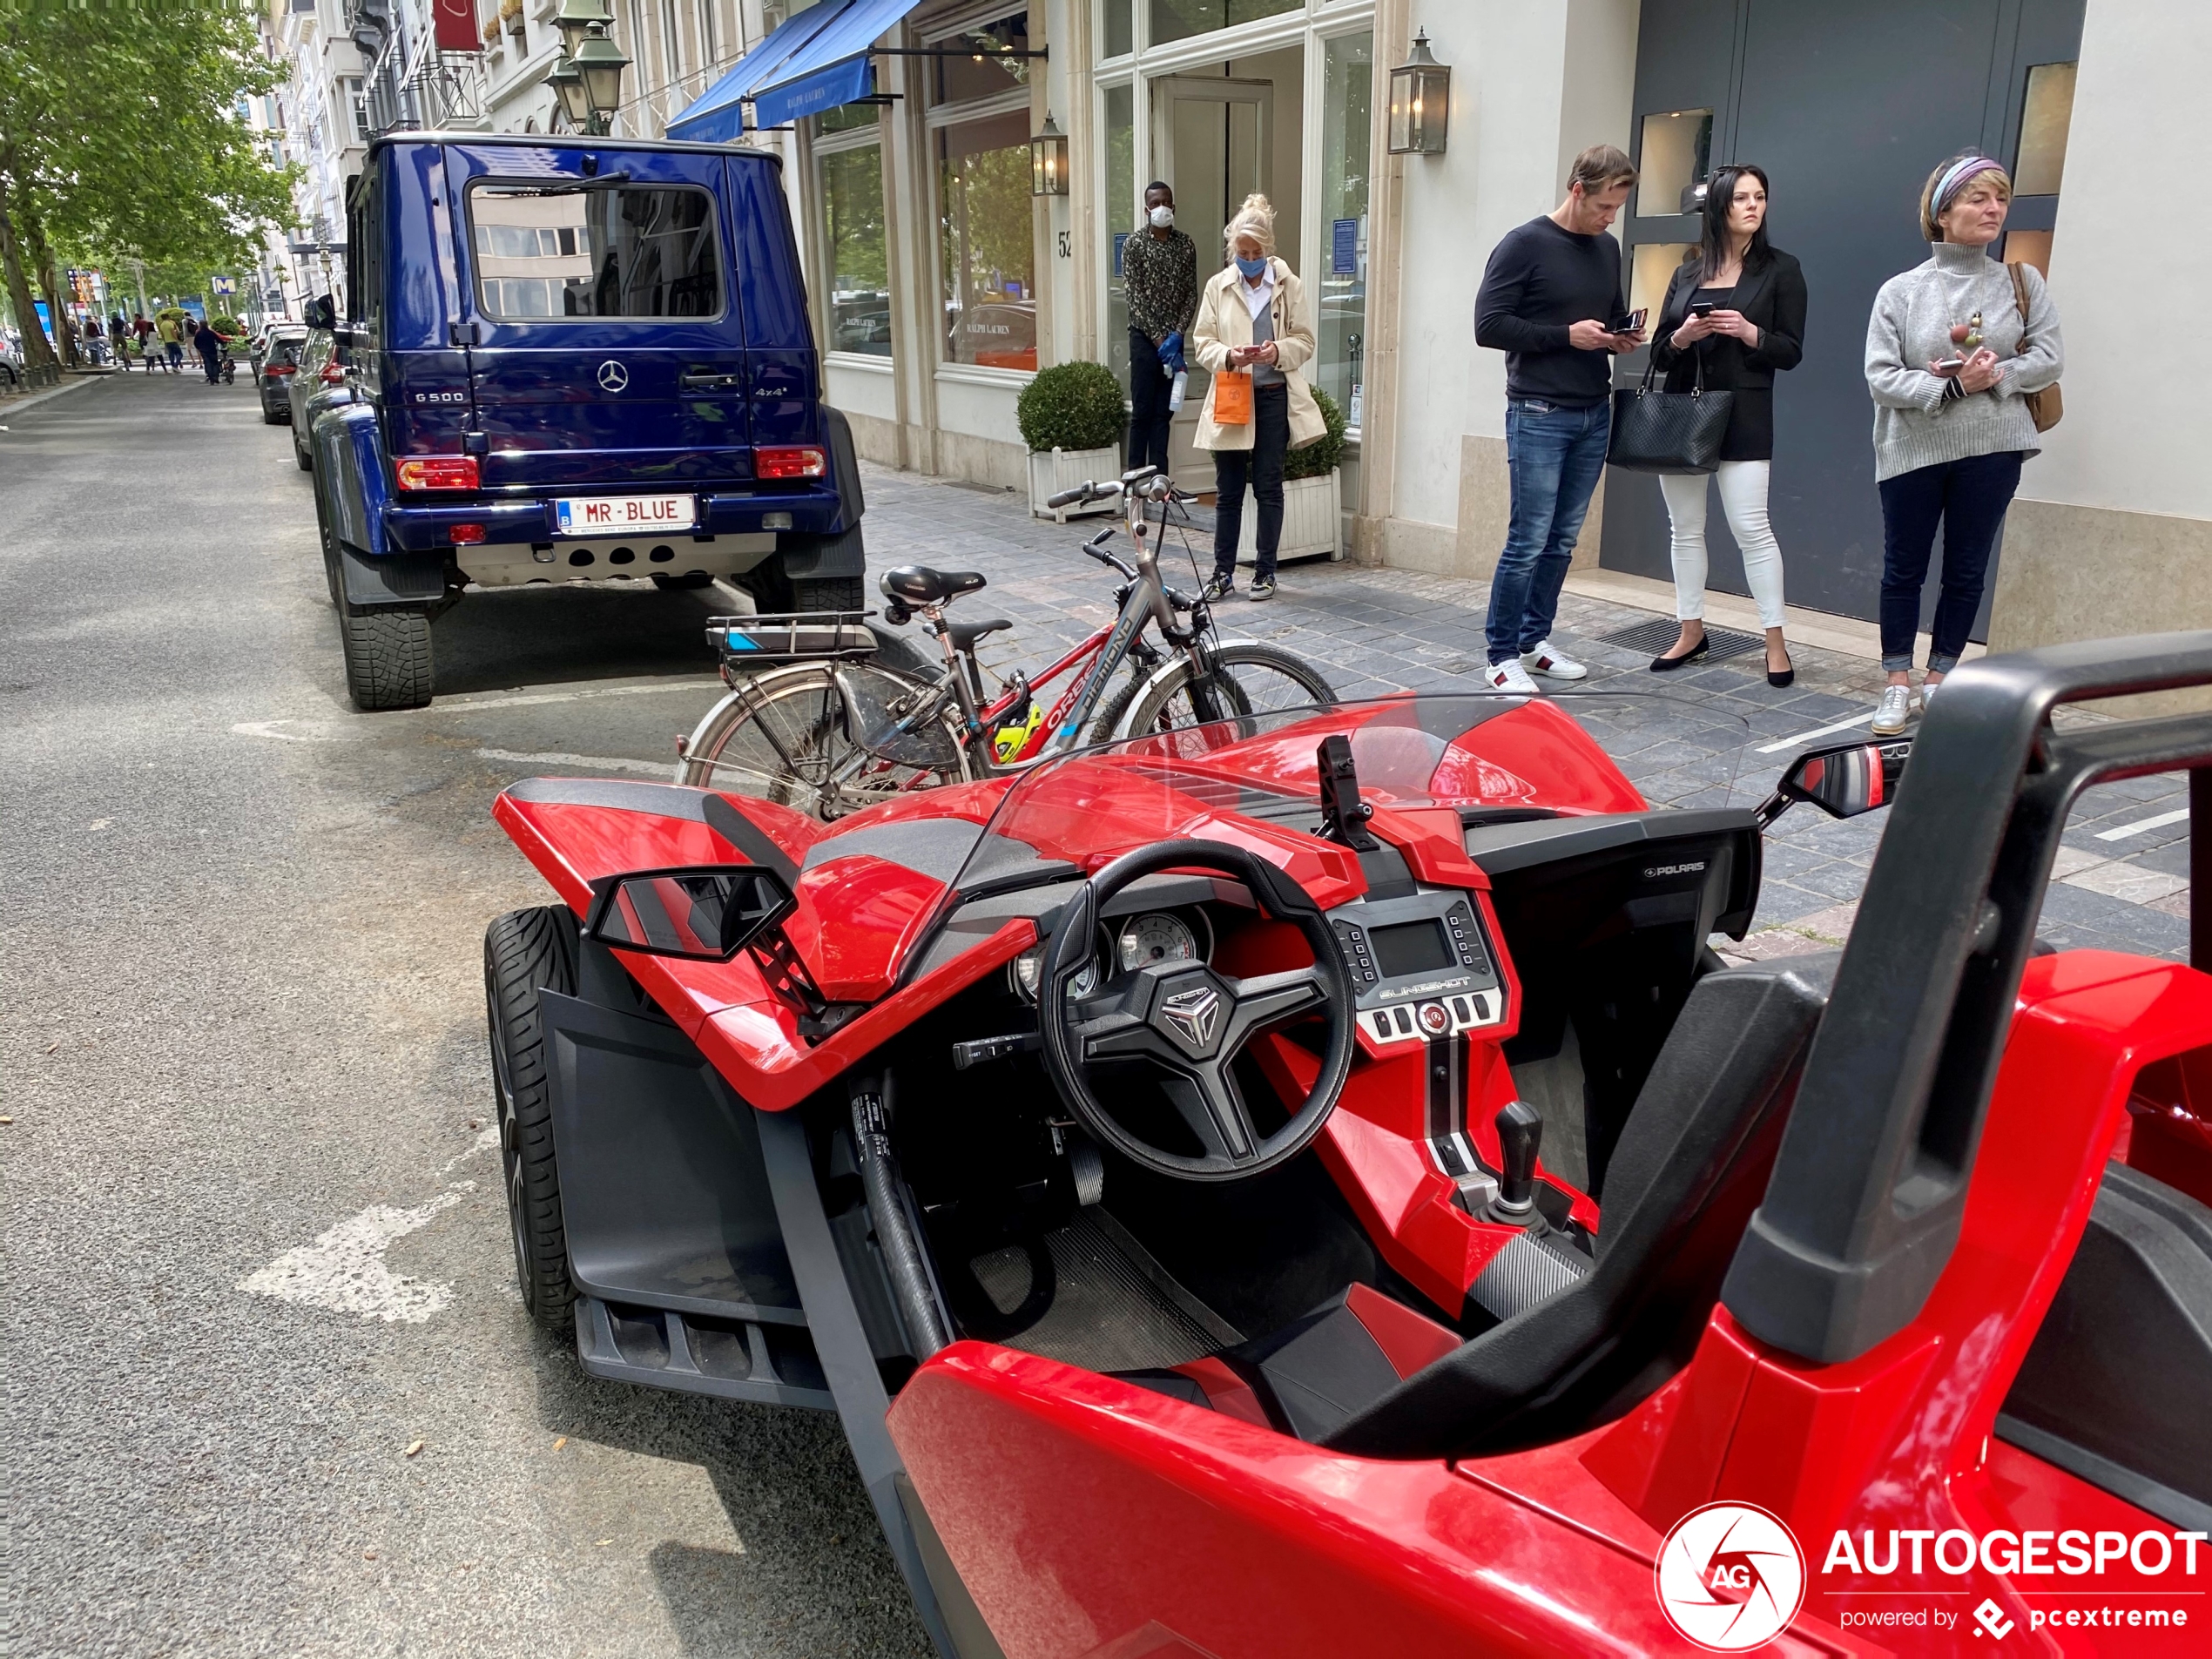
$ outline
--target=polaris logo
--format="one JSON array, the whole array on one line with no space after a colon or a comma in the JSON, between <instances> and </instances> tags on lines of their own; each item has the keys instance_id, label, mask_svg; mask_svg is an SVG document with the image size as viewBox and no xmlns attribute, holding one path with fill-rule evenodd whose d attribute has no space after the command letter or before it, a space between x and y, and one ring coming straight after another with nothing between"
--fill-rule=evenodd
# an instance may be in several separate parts
<instances>
[{"instance_id":1,"label":"polaris logo","mask_svg":"<svg viewBox=\"0 0 2212 1659\"><path fill-rule=\"evenodd\" d=\"M1648 867L1642 873L1646 880L1677 875L1703 873L1709 867L1708 861L1701 860L1665 866Z\"/></svg>"},{"instance_id":2,"label":"polaris logo","mask_svg":"<svg viewBox=\"0 0 2212 1659\"><path fill-rule=\"evenodd\" d=\"M1167 1022L1191 1049L1201 1051L1212 1041L1217 1028L1223 1002L1217 990L1203 986L1170 996L1161 1006Z\"/></svg>"}]
</instances>

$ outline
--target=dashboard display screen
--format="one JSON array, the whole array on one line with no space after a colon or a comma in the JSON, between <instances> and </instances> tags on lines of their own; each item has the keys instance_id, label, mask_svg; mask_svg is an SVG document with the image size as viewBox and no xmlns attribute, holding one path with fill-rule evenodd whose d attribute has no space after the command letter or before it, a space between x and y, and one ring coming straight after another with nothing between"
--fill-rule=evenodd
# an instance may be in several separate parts
<instances>
[{"instance_id":1,"label":"dashboard display screen","mask_svg":"<svg viewBox=\"0 0 2212 1659\"><path fill-rule=\"evenodd\" d=\"M1371 928L1369 934L1377 968L1381 977L1386 981L1420 972L1453 968L1458 965L1442 921L1426 918L1420 921Z\"/></svg>"}]
</instances>

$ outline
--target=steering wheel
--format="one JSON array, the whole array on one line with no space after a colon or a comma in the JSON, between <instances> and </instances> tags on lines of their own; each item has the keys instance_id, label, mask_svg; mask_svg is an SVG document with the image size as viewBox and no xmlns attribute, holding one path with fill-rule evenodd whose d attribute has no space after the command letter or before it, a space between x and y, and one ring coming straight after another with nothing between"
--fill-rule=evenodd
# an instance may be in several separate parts
<instances>
[{"instance_id":1,"label":"steering wheel","mask_svg":"<svg viewBox=\"0 0 2212 1659\"><path fill-rule=\"evenodd\" d=\"M1354 1054L1353 988L1337 941L1321 909L1291 877L1254 853L1220 842L1180 840L1123 854L1099 872L1069 901L1056 928L1041 978L1039 1008L1043 1062L1062 1096L1089 1134L1143 1167L1170 1177L1204 1183L1242 1179L1279 1167L1310 1145L1339 1102ZM1094 957L1098 922L1107 902L1140 878L1167 869L1209 871L1242 882L1266 914L1298 927L1312 951L1313 966L1234 980L1197 962L1154 962L1105 981L1083 998L1073 995L1073 981ZM1255 1035L1317 1008L1323 1009L1330 1031L1320 1071L1303 1104L1272 1135L1259 1135L1231 1073L1231 1063ZM1169 1073L1165 1092L1204 1150L1198 1157L1169 1150L1136 1136L1102 1106L1089 1083L1089 1068L1100 1062L1142 1058Z\"/></svg>"}]
</instances>

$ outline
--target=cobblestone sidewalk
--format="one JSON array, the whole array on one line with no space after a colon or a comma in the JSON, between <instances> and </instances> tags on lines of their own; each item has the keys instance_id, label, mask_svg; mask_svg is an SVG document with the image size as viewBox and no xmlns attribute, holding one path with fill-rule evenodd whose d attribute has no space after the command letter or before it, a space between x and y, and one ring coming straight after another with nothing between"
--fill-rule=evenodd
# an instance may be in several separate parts
<instances>
[{"instance_id":1,"label":"cobblestone sidewalk","mask_svg":"<svg viewBox=\"0 0 2212 1659\"><path fill-rule=\"evenodd\" d=\"M1607 643L1606 636L1653 618L1650 612L1571 594L1562 597L1555 638L1591 671L1577 691L1653 698L1646 718L1606 722L1608 745L1642 791L1657 805L1756 804L1802 746L1865 729L1883 678L1873 661L1795 644L1796 684L1782 691L1766 685L1761 652L1657 678L1646 670L1651 651ZM1007 617L1016 626L986 641L980 656L996 672L1041 669L1110 618L1116 577L1079 550L1110 517L1076 520L1062 527L1029 517L1024 501L1008 492L868 467L866 478L870 572L910 563L985 573L989 588L957 604L966 617ZM1270 640L1322 667L1345 697L1376 696L1402 690L1480 691L1486 583L1350 564L1310 563L1283 568L1278 597L1263 607L1232 599L1216 609L1223 636ZM2085 793L2071 817L2039 929L2058 948L2102 948L2178 958L2187 952L2187 793L2178 775L2105 786ZM1844 939L1888 814L1838 822L1799 806L1769 836L1762 899L1752 934L1730 954L1769 955L1825 948ZM1170 583L1194 591L1211 566L1209 538L1193 534L1196 570L1170 537L1163 564Z\"/></svg>"}]
</instances>

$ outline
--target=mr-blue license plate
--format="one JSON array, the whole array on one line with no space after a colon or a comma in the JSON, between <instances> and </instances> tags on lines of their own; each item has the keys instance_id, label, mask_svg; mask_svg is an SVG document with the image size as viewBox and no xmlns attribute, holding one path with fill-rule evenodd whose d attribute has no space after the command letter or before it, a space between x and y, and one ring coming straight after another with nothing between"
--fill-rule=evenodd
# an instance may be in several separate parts
<instances>
[{"instance_id":1,"label":"mr-blue license plate","mask_svg":"<svg viewBox=\"0 0 2212 1659\"><path fill-rule=\"evenodd\" d=\"M590 536L692 530L697 523L696 496L688 495L650 495L557 499L556 502L557 527L563 536Z\"/></svg>"}]
</instances>

